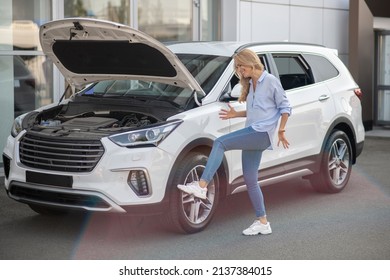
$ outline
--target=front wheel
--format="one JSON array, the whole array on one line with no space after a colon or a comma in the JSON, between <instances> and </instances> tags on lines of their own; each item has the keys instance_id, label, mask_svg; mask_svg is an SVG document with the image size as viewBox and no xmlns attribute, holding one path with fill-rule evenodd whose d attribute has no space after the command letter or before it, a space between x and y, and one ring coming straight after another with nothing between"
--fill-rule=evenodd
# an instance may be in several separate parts
<instances>
[{"instance_id":1,"label":"front wheel","mask_svg":"<svg viewBox=\"0 0 390 280\"><path fill-rule=\"evenodd\" d=\"M177 187L178 184L184 184L199 180L204 170L208 157L199 153L190 153L180 164L175 173L175 177L172 184L172 188L170 194L170 208L168 220L173 227L178 231L188 233L195 233L204 230L212 219L217 208L219 197L219 182L217 176L214 176L213 180L208 184L207 199L201 199L180 191Z\"/></svg>"},{"instance_id":2,"label":"front wheel","mask_svg":"<svg viewBox=\"0 0 390 280\"><path fill-rule=\"evenodd\" d=\"M346 186L349 180L352 168L352 150L349 138L343 131L336 130L331 133L325 146L324 152L322 156L320 172L312 177L310 180L313 187L319 192L336 193L341 192Z\"/></svg>"}]
</instances>

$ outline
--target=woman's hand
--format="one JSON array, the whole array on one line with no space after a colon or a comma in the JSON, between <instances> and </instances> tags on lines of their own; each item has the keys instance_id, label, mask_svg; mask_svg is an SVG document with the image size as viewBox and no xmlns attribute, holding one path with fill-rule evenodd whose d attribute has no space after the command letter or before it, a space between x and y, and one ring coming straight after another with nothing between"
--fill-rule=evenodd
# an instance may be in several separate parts
<instances>
[{"instance_id":1,"label":"woman's hand","mask_svg":"<svg viewBox=\"0 0 390 280\"><path fill-rule=\"evenodd\" d=\"M223 109L220 110L219 115L222 120L225 120L236 117L237 115L237 111L235 111L235 109L228 103L229 110Z\"/></svg>"},{"instance_id":2,"label":"woman's hand","mask_svg":"<svg viewBox=\"0 0 390 280\"><path fill-rule=\"evenodd\" d=\"M285 131L283 130L279 130L278 133L278 143L277 145L278 147L281 142L283 146L286 149L288 149L290 144L285 137Z\"/></svg>"}]
</instances>

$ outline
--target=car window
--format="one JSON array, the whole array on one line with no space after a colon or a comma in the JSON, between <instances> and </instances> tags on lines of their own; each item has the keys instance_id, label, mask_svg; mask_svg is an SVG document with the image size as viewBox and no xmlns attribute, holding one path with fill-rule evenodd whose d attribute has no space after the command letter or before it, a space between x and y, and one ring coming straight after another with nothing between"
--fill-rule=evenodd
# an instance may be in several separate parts
<instances>
[{"instance_id":1,"label":"car window","mask_svg":"<svg viewBox=\"0 0 390 280\"><path fill-rule=\"evenodd\" d=\"M136 99L139 101L146 101L150 102L155 101L170 104L179 108L183 108L187 105L193 94L192 90L188 88L183 88L176 86L162 83L133 79L131 80L108 80L95 83L78 93L78 96L86 96L98 98L107 98Z\"/></svg>"},{"instance_id":2,"label":"car window","mask_svg":"<svg viewBox=\"0 0 390 280\"><path fill-rule=\"evenodd\" d=\"M323 56L311 54L304 54L304 57L308 63L309 63L312 68L313 74L315 81L315 82L319 82L327 80L335 77L339 75L339 72L331 62Z\"/></svg>"},{"instance_id":3,"label":"car window","mask_svg":"<svg viewBox=\"0 0 390 280\"><path fill-rule=\"evenodd\" d=\"M208 55L192 54L178 54L178 57L181 61L186 67L202 88L207 95L212 89L219 79L222 74L225 70L231 59L230 57Z\"/></svg>"},{"instance_id":4,"label":"car window","mask_svg":"<svg viewBox=\"0 0 390 280\"><path fill-rule=\"evenodd\" d=\"M265 56L266 55L263 54L259 55L260 60L263 65L264 65L264 69L268 71L269 72L270 72L269 65L268 66L268 61Z\"/></svg>"},{"instance_id":5,"label":"car window","mask_svg":"<svg viewBox=\"0 0 390 280\"><path fill-rule=\"evenodd\" d=\"M301 55L293 54L273 54L273 56L279 75L282 86L286 90L292 89L308 85L314 83L313 75L309 66L305 61Z\"/></svg>"}]
</instances>

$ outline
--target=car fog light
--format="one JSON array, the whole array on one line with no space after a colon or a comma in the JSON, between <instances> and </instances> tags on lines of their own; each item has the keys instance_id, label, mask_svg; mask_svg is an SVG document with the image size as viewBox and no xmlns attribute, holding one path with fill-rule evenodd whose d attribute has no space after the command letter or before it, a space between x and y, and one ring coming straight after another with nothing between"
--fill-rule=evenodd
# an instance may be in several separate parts
<instances>
[{"instance_id":1,"label":"car fog light","mask_svg":"<svg viewBox=\"0 0 390 280\"><path fill-rule=\"evenodd\" d=\"M150 195L149 186L147 175L143 170L131 170L129 173L127 181L128 185L135 191L137 195L142 196Z\"/></svg>"}]
</instances>

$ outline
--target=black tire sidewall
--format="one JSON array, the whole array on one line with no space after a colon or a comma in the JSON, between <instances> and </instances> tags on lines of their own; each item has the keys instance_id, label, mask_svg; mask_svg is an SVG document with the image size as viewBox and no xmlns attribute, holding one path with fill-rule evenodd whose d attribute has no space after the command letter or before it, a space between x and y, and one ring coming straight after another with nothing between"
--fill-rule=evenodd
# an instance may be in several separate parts
<instances>
[{"instance_id":1,"label":"black tire sidewall","mask_svg":"<svg viewBox=\"0 0 390 280\"><path fill-rule=\"evenodd\" d=\"M336 193L340 192L345 188L348 183L352 168L352 150L350 141L348 137L344 132L339 130L335 130L329 137L325 147L323 156L322 157L320 173L321 179L322 179L320 183L322 184L321 189L322 191L330 193ZM329 169L329 158L331 151L331 149L334 143L339 140L340 139L346 143L349 155L348 162L349 160L349 165L346 177L344 181L341 185L335 185L332 180L330 176Z\"/></svg>"},{"instance_id":2,"label":"black tire sidewall","mask_svg":"<svg viewBox=\"0 0 390 280\"><path fill-rule=\"evenodd\" d=\"M194 153L190 153L181 161L176 170L174 170L175 174L174 178L172 181L172 188L170 194L170 219L176 229L183 232L190 233L195 233L203 230L209 224L213 217L217 207L219 199L219 187L218 180L217 176L214 176L215 184L215 197L214 201L213 206L209 215L202 223L196 224L191 223L187 218L184 211L183 207L182 194L177 187L178 184L183 184L188 174L195 166L200 165L205 166L207 162L208 158L206 155L199 153Z\"/></svg>"}]
</instances>

